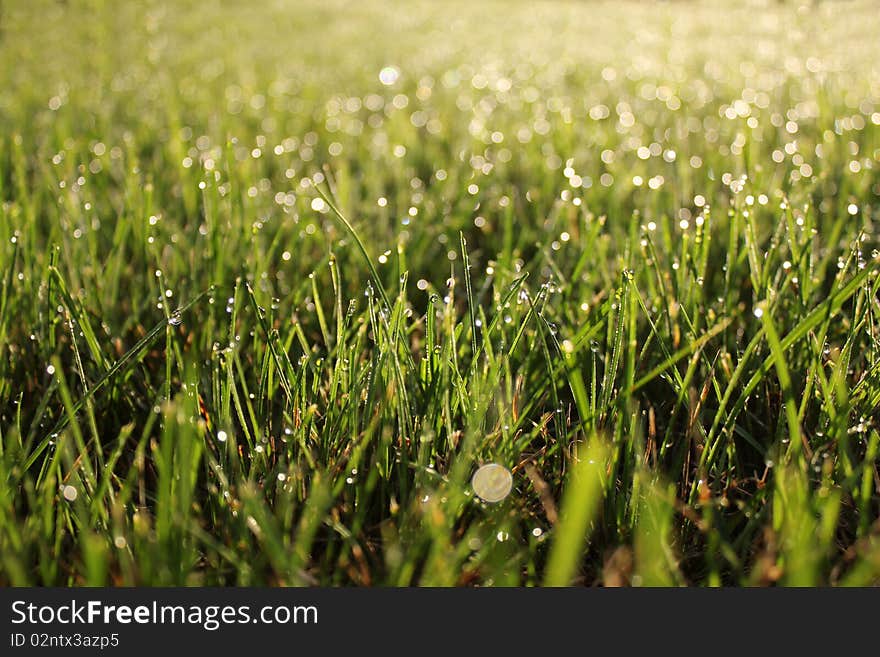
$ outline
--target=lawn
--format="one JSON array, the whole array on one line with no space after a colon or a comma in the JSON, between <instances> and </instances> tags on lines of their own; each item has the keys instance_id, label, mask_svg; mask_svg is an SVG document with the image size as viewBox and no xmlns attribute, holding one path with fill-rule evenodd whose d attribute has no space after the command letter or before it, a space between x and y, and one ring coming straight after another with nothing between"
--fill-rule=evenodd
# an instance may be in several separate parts
<instances>
[{"instance_id":1,"label":"lawn","mask_svg":"<svg viewBox=\"0 0 880 657\"><path fill-rule=\"evenodd\" d=\"M874 2L596 2L571 0L458 2L2 0L0 18L0 585L648 586L867 585L880 583L880 238L880 19Z\"/></svg>"}]
</instances>

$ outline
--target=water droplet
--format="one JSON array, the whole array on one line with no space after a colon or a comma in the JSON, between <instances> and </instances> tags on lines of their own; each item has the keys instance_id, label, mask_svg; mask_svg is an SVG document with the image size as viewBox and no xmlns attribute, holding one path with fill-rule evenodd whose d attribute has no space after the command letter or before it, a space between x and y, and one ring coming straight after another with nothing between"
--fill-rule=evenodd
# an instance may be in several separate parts
<instances>
[{"instance_id":1,"label":"water droplet","mask_svg":"<svg viewBox=\"0 0 880 657\"><path fill-rule=\"evenodd\" d=\"M387 66L382 68L379 74L379 79L382 84L386 86L391 86L400 78L400 70L394 66Z\"/></svg>"},{"instance_id":2,"label":"water droplet","mask_svg":"<svg viewBox=\"0 0 880 657\"><path fill-rule=\"evenodd\" d=\"M512 473L506 468L498 463L488 463L479 468L473 476L471 483L475 493L486 502L494 503L502 500L510 494L513 483Z\"/></svg>"}]
</instances>

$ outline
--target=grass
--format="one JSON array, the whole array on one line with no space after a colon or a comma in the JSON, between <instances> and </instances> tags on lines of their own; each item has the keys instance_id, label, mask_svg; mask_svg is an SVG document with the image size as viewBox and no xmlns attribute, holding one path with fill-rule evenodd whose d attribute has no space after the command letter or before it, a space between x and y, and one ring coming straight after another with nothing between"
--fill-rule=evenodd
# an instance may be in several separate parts
<instances>
[{"instance_id":1,"label":"grass","mask_svg":"<svg viewBox=\"0 0 880 657\"><path fill-rule=\"evenodd\" d=\"M873 3L790 3L408 2L143 2L5 0L0 11L0 483L0 585L867 585L880 583L878 240L875 222L880 212L880 28ZM513 492L496 505L480 501L469 484L476 467L493 461L513 472Z\"/></svg>"}]
</instances>

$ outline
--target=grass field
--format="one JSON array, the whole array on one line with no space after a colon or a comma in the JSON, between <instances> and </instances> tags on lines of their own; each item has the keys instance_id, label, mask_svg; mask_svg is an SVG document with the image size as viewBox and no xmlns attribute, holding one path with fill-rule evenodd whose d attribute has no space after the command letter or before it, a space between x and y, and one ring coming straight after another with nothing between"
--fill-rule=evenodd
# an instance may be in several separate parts
<instances>
[{"instance_id":1,"label":"grass field","mask_svg":"<svg viewBox=\"0 0 880 657\"><path fill-rule=\"evenodd\" d=\"M0 585L866 585L880 583L880 254L880 19L874 2L415 2L2 0L0 12ZM475 495L472 477L487 462L512 472L512 491L491 504Z\"/></svg>"}]
</instances>

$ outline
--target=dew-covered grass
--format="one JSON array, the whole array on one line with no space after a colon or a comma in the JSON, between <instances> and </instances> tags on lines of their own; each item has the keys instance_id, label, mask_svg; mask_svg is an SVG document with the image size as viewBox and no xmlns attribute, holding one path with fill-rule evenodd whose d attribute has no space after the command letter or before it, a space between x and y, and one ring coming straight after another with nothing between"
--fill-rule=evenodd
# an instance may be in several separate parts
<instances>
[{"instance_id":1,"label":"dew-covered grass","mask_svg":"<svg viewBox=\"0 0 880 657\"><path fill-rule=\"evenodd\" d=\"M3 0L0 20L0 585L865 585L880 582L880 345L877 217L880 212L880 23L874 2L415 2Z\"/></svg>"}]
</instances>

